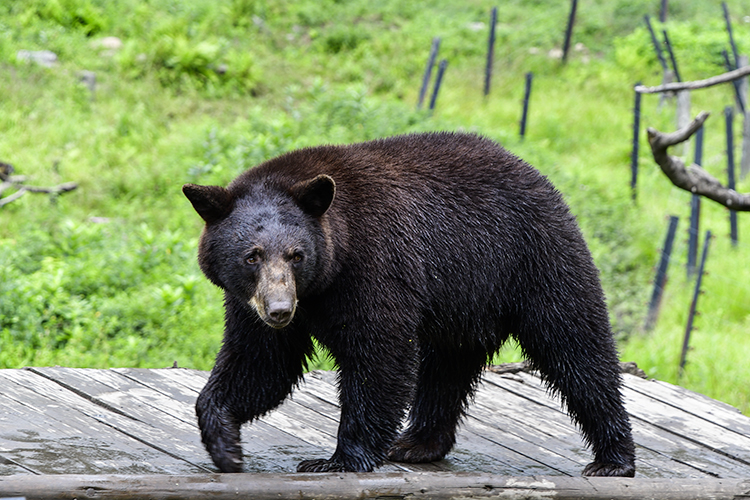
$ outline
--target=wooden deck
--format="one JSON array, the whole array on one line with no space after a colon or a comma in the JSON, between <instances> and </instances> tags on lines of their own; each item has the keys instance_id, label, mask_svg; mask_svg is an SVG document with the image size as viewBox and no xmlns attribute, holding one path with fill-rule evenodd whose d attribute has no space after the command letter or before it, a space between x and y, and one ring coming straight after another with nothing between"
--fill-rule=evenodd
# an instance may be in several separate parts
<instances>
[{"instance_id":1,"label":"wooden deck","mask_svg":"<svg viewBox=\"0 0 750 500\"><path fill-rule=\"evenodd\" d=\"M209 374L189 369L78 369L50 367L0 370L0 497L18 495L17 485L38 475L158 475L219 477L201 443L194 413L194 402ZM593 457L556 399L549 396L536 375L522 371L499 373L487 371L452 453L440 462L422 465L387 464L369 478L406 477L432 472L455 473L455 477L553 477L582 479L579 473ZM750 420L732 407L670 384L625 374L624 394L637 444L637 478L654 478L653 485L681 479L683 484L750 478ZM242 430L246 472L258 474L258 478L293 472L301 459L328 458L335 448L338 414L336 375L331 372L312 372L282 407Z\"/></svg>"}]
</instances>

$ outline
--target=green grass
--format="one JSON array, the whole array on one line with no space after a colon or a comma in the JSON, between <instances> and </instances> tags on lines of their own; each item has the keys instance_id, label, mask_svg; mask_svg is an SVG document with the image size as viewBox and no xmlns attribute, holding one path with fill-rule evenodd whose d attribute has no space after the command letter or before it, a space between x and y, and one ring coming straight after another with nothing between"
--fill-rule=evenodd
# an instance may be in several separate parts
<instances>
[{"instance_id":1,"label":"green grass","mask_svg":"<svg viewBox=\"0 0 750 500\"><path fill-rule=\"evenodd\" d=\"M489 5L477 0L412 2L314 1L233 0L225 2L170 0L103 2L91 0L15 1L0 5L0 157L40 186L75 180L80 189L56 198L29 194L0 210L0 367L35 365L158 367L173 364L209 370L222 336L222 295L201 276L195 257L201 222L179 190L184 182L225 184L243 170L284 151L322 143L345 143L411 131L470 130L490 136L535 165L560 188L577 216L600 270L623 360L635 361L651 375L721 399L750 414L747 362L750 320L750 216L739 214L740 246L729 246L727 210L704 200L701 224L714 235L685 374L679 381L677 368L693 286L684 273L690 195L672 187L650 158L645 136L641 137L637 202L632 202L629 186L633 84L660 84L660 71L642 20L643 13L656 17L656 3L643 1L581 2L573 41L585 45L564 66L546 54L561 44L568 6L563 2L510 0L500 8L492 94L481 96ZM670 5L669 31L684 79L703 78L723 71L720 52L726 44L720 7L705 1ZM718 178L724 179L723 107L734 102L730 87L723 86L692 93L693 111L710 110L703 165ZM641 331L670 213L681 219L660 320L651 333ZM440 57L450 61L434 115L413 110L432 37L442 37ZM643 96L642 124L670 132L674 127L674 103L658 108L659 97ZM743 22L750 1L728 1L740 52L750 51L750 24ZM527 138L517 138L525 72L535 72ZM15 59L18 49L56 51L60 64L48 69ZM97 42L109 35L121 37L124 48L110 55ZM80 70L96 71L97 85L94 96L79 81ZM520 354L511 345L495 358L516 361ZM323 354L312 366L332 366ZM737 189L750 192L747 179Z\"/></svg>"}]
</instances>

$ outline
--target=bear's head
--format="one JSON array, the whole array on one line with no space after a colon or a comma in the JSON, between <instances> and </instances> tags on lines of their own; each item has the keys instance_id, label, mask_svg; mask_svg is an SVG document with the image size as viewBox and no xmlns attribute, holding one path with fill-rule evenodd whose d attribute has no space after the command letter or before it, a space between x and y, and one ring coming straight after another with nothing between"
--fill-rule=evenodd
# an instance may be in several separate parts
<instances>
[{"instance_id":1,"label":"bear's head","mask_svg":"<svg viewBox=\"0 0 750 500\"><path fill-rule=\"evenodd\" d=\"M336 185L330 176L320 175L314 178L296 183L286 190L262 183L243 187L239 196L231 190L217 186L183 185L183 192L206 223L199 246L199 263L205 275L215 284L254 309L262 320L271 327L279 329L290 324L294 316L298 300L314 284L321 272L324 248L326 243L321 220L333 201Z\"/></svg>"}]
</instances>

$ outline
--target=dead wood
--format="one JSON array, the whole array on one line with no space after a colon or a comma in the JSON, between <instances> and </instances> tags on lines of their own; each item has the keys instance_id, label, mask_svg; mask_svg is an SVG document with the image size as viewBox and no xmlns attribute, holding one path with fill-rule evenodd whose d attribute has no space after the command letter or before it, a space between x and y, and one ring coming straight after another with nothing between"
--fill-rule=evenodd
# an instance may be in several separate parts
<instances>
[{"instance_id":1,"label":"dead wood","mask_svg":"<svg viewBox=\"0 0 750 500\"><path fill-rule=\"evenodd\" d=\"M480 473L445 472L441 473L390 473L278 474L199 474L183 476L159 475L28 475L0 476L0 495L11 497L21 496L38 499L73 499L77 498L128 499L144 498L161 499L225 499L248 498L267 500L409 499L417 500L494 499L520 500L532 498L633 500L647 498L669 500L698 499L729 500L748 497L750 483L747 479L687 478L621 478L546 476L511 477Z\"/></svg>"},{"instance_id":2,"label":"dead wood","mask_svg":"<svg viewBox=\"0 0 750 500\"><path fill-rule=\"evenodd\" d=\"M28 192L33 193L44 193L53 195L57 195L74 190L79 186L73 182L67 182L51 187L43 187L24 185L28 177L19 175L12 175L14 169L12 165L0 161L0 199L0 208L20 198ZM17 189L14 193L6 197L2 198L2 193L10 189Z\"/></svg>"},{"instance_id":3,"label":"dead wood","mask_svg":"<svg viewBox=\"0 0 750 500\"><path fill-rule=\"evenodd\" d=\"M681 143L689 139L703 124L710 114L704 111L699 114L693 121L676 132L668 133L663 133L653 128L648 128L647 132L654 159L664 173L675 186L695 194L703 196L735 211L750 211L750 194L739 193L722 185L719 181L695 163L687 167L680 158L669 155L667 151L668 147Z\"/></svg>"},{"instance_id":4,"label":"dead wood","mask_svg":"<svg viewBox=\"0 0 750 500\"><path fill-rule=\"evenodd\" d=\"M741 78L750 74L750 66L745 66L735 70L703 80L684 82L674 82L665 84L660 86L648 87L641 85L635 86L635 91L639 93L652 93L671 92L685 90L691 90L710 87L716 85L729 82Z\"/></svg>"}]
</instances>

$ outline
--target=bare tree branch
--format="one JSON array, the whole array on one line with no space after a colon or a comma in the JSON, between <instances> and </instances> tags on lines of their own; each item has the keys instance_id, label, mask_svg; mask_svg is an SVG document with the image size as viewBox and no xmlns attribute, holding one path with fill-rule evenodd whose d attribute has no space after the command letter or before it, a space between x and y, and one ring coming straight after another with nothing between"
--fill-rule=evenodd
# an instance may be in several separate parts
<instances>
[{"instance_id":1,"label":"bare tree branch","mask_svg":"<svg viewBox=\"0 0 750 500\"><path fill-rule=\"evenodd\" d=\"M62 184L48 188L44 187L26 186L22 187L27 191L36 193L59 194L77 189L77 184L73 182L67 182Z\"/></svg>"},{"instance_id":2,"label":"bare tree branch","mask_svg":"<svg viewBox=\"0 0 750 500\"><path fill-rule=\"evenodd\" d=\"M7 190L11 188L17 188L16 192L6 197L0 199L0 208L18 199L28 192L37 193L44 193L57 195L74 190L78 187L76 183L72 182L68 182L51 187L41 187L24 185L27 179L27 176L13 175L14 169L12 165L0 161L0 192L0 196Z\"/></svg>"},{"instance_id":3,"label":"bare tree branch","mask_svg":"<svg viewBox=\"0 0 750 500\"><path fill-rule=\"evenodd\" d=\"M654 159L664 173L675 186L710 199L728 208L738 211L750 211L750 194L741 194L725 187L716 179L695 163L686 168L684 162L677 157L668 155L667 148L685 141L691 137L703 124L710 114L702 111L693 121L678 131L667 134L660 132L653 128L648 128L647 132Z\"/></svg>"},{"instance_id":4,"label":"bare tree branch","mask_svg":"<svg viewBox=\"0 0 750 500\"><path fill-rule=\"evenodd\" d=\"M673 91L700 89L728 82L750 75L750 66L744 66L744 67L719 75L703 80L684 82L675 82L653 87L648 87L641 85L635 86L635 91L639 93L657 93Z\"/></svg>"},{"instance_id":5,"label":"bare tree branch","mask_svg":"<svg viewBox=\"0 0 750 500\"><path fill-rule=\"evenodd\" d=\"M0 207L1 207L12 202L16 200L22 196L27 192L25 189L21 188L16 192L11 195L4 198L0 199Z\"/></svg>"}]
</instances>

